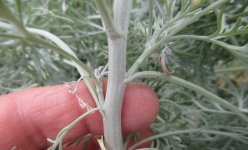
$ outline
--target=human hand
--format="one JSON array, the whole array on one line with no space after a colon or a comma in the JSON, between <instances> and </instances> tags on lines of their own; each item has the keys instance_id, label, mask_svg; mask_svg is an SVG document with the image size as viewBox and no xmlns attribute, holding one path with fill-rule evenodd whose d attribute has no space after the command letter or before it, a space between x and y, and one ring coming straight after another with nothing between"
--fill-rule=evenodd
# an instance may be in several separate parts
<instances>
[{"instance_id":1,"label":"human hand","mask_svg":"<svg viewBox=\"0 0 248 150\"><path fill-rule=\"evenodd\" d=\"M47 141L47 138L54 139L60 130L69 124L78 117L87 111L87 108L82 109L79 105L75 95L68 92L64 85L56 85L58 86L53 86L34 88L12 93L7 95L0 96L0 147L7 150L12 148L28 150L45 149L49 147L51 143ZM156 117L158 112L158 100L156 94L148 87L144 85L136 83L132 83L127 85L124 97L122 111L122 129L124 134L136 132L140 132L140 139L153 135L149 127ZM70 142L78 138L88 134L101 135L103 134L103 129L102 120L99 112L95 112L79 122L65 137L63 141L66 143ZM78 89L78 94L86 104L94 108L95 104L93 99L84 82L80 82ZM93 150L98 148L98 143L94 140L87 148ZM82 143L75 147L65 147L65 149L81 149ZM106 81L104 81L103 85L104 95L106 92ZM143 147L147 146L151 143L147 143L143 145ZM135 142L130 140L130 144Z\"/></svg>"}]
</instances>

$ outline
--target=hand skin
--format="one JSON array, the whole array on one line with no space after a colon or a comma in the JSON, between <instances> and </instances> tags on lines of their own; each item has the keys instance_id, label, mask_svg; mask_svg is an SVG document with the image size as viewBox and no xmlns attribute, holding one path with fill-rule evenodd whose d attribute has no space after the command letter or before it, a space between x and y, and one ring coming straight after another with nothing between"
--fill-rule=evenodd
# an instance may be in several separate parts
<instances>
[{"instance_id":1,"label":"hand skin","mask_svg":"<svg viewBox=\"0 0 248 150\"><path fill-rule=\"evenodd\" d=\"M87 111L86 109L82 109L79 105L75 95L68 92L64 85L58 85L54 86L51 86L28 89L1 96L0 99L0 145L1 149L10 149L16 146L16 149L31 150L47 149L52 144L47 141L47 138L54 139L60 130L69 124L78 117ZM159 106L157 97L153 90L143 84L135 83L131 83L127 85L124 97L122 111L122 126L123 134L138 132L141 134L140 139L147 137L153 135L149 128L150 124L154 121L158 113ZM99 112L95 112L78 123L64 138L63 142L67 143L90 133L96 135L102 135L103 133L102 120ZM91 95L84 82L81 81L78 88L78 95L89 105L94 108L95 104ZM98 148L98 143L94 140L87 148L93 150ZM65 149L81 149L82 143L78 146L74 147L65 147ZM104 80L103 85L104 95L106 92L106 80ZM146 143L141 147L149 146L150 143ZM128 146L136 142L131 140Z\"/></svg>"}]
</instances>

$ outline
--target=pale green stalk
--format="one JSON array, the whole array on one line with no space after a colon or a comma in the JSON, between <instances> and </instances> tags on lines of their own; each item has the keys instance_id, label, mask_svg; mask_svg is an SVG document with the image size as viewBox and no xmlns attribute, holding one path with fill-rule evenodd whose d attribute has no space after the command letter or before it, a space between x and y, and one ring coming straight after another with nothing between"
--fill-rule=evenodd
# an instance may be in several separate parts
<instances>
[{"instance_id":1,"label":"pale green stalk","mask_svg":"<svg viewBox=\"0 0 248 150\"><path fill-rule=\"evenodd\" d=\"M228 109L232 112L238 116L244 121L247 123L248 123L248 117L239 110L238 108L227 101L219 97L203 88L199 86L187 81L177 77L173 76L169 76L163 73L158 72L154 71L142 71L144 72L140 72L136 73L129 78L125 80L125 82L129 82L137 78L157 78L165 80L170 82L181 86L192 90L203 95L208 98L209 98L209 101L212 101L221 105Z\"/></svg>"},{"instance_id":2,"label":"pale green stalk","mask_svg":"<svg viewBox=\"0 0 248 150\"><path fill-rule=\"evenodd\" d=\"M200 40L213 43L214 44L218 45L228 50L246 51L247 51L247 49L248 45L240 46L236 46L225 43L221 41L219 41L214 38L212 38L208 36L191 35L179 35L177 36L173 36L175 37L171 38L171 40L180 39L184 39L189 38L191 39Z\"/></svg>"},{"instance_id":3,"label":"pale green stalk","mask_svg":"<svg viewBox=\"0 0 248 150\"><path fill-rule=\"evenodd\" d=\"M72 128L73 127L80 121L86 117L90 114L94 113L95 111L99 110L99 108L95 108L93 109L92 109L88 111L69 124L69 125L65 127L58 133L54 142L52 146L47 149L50 150L55 150L60 143L61 145L64 137ZM60 147L59 147L60 149L62 148Z\"/></svg>"},{"instance_id":4,"label":"pale green stalk","mask_svg":"<svg viewBox=\"0 0 248 150\"><path fill-rule=\"evenodd\" d=\"M201 129L192 129L182 130L172 131L166 132L152 136L149 137L144 139L145 140L142 140L133 145L129 148L127 149L129 150L133 150L140 145L149 141L153 141L152 140L168 136L172 136L182 134L186 134L199 133L212 134L225 136L234 138L242 142L246 141L245 140L245 137L239 135L235 133L230 133L222 131L213 130L203 129L199 128Z\"/></svg>"},{"instance_id":5,"label":"pale green stalk","mask_svg":"<svg viewBox=\"0 0 248 150\"><path fill-rule=\"evenodd\" d=\"M6 7L2 1L0 1L0 17L9 21L20 31L24 34L19 36L17 35L5 34L1 34L0 37L8 38L13 39L17 39L39 45L46 48L54 50L69 60L73 61L72 62L71 64L75 67L76 67L79 72L84 79L86 84L96 103L97 107L102 108L103 95L102 88L102 87L99 81L88 67L80 61L70 48L61 40L56 36L52 34L49 32L39 29L31 28L27 28L18 20L11 14L10 10ZM10 25L6 23L2 22L0 22L0 27L7 29L8 30L12 30L14 31L17 30ZM46 41L36 37L33 35L37 35L42 36L48 39L54 43L57 45L55 45L50 43ZM100 111L103 117L104 117L104 113L101 109ZM92 78L96 86L96 89L91 80Z\"/></svg>"},{"instance_id":6,"label":"pale green stalk","mask_svg":"<svg viewBox=\"0 0 248 150\"><path fill-rule=\"evenodd\" d=\"M49 49L51 49L55 51L63 56L67 59L72 60L76 63L82 68L83 68L87 71L91 72L80 60L74 57L67 52L62 49L59 47L55 46L55 45L40 39L34 38L24 38L24 37L13 34L0 34L0 38L1 37L8 39L17 39L27 42L31 42L33 43ZM94 78L94 74L91 73L93 76Z\"/></svg>"},{"instance_id":7,"label":"pale green stalk","mask_svg":"<svg viewBox=\"0 0 248 150\"><path fill-rule=\"evenodd\" d=\"M8 9L3 1L4 0L0 0L0 18L6 19L7 20L13 23L18 29L19 30L26 36L28 36L28 33L24 25L12 15L11 11Z\"/></svg>"},{"instance_id":8,"label":"pale green stalk","mask_svg":"<svg viewBox=\"0 0 248 150\"><path fill-rule=\"evenodd\" d=\"M106 99L104 105L104 110L106 117L104 120L104 129L105 145L108 150L123 150L123 143L121 125L121 114L122 102L124 94L126 84L124 82L126 71L126 49L128 28L130 17L131 8L132 0L115 0L113 7L113 15L114 13L113 19L111 18L104 0L95 0L96 5L98 9L106 31L108 39L109 52L108 59L109 66L108 67L108 87L106 95Z\"/></svg>"},{"instance_id":9,"label":"pale green stalk","mask_svg":"<svg viewBox=\"0 0 248 150\"><path fill-rule=\"evenodd\" d=\"M117 32L115 27L114 24L112 17L113 16L111 16L105 1L101 0L94 0L94 1L101 16L101 19L104 25L106 33L109 35L107 36L113 36L111 37L117 36L120 34Z\"/></svg>"},{"instance_id":10,"label":"pale green stalk","mask_svg":"<svg viewBox=\"0 0 248 150\"><path fill-rule=\"evenodd\" d=\"M136 72L140 65L142 65L143 61L152 53L156 50L162 45L168 42L170 39L172 37L182 30L183 29L189 25L195 22L200 18L205 15L209 13L214 9L220 6L224 3L228 1L229 0L219 0L215 2L199 12L199 13L194 14L192 17L187 18L181 22L180 21L180 26L178 26L175 28L170 28L170 30L168 34L164 36L161 40L156 43L152 47L145 50L142 54L134 63L130 68L127 73L128 78L131 75ZM166 24L165 26L167 26Z\"/></svg>"},{"instance_id":11,"label":"pale green stalk","mask_svg":"<svg viewBox=\"0 0 248 150\"><path fill-rule=\"evenodd\" d=\"M191 35L177 35L179 36L175 36L170 39L170 40L183 39L189 39L200 40L208 42L210 42L219 46L223 47L223 48L231 53L236 56L242 59L243 61L248 62L248 44L247 44L243 46L239 46L231 45L221 41L215 39L219 38L217 37L219 36L212 38L208 36Z\"/></svg>"},{"instance_id":12,"label":"pale green stalk","mask_svg":"<svg viewBox=\"0 0 248 150\"><path fill-rule=\"evenodd\" d=\"M0 7L2 7L1 13L6 14L4 15L0 15L0 17L1 17L13 23L17 29L24 33L25 36L19 37L14 37L17 38L22 38L22 40L26 40L26 41L35 43L42 46L56 51L72 62L71 65L75 67L78 71L85 81L86 84L96 103L97 107L102 107L99 102L100 101L104 101L102 100L103 94L101 88L103 88L99 85L101 85L99 81L88 67L82 63L81 62L73 52L68 45L67 45L60 39L56 36L49 32L40 29L30 28L25 28L25 26L13 16L7 7L0 1L1 6ZM12 26L6 23L2 22L0 22L0 26L6 29L11 30L15 30ZM44 37L48 39L57 45L58 47L41 39L35 37L32 35L38 35ZM92 83L91 78L95 82L96 86L96 89L95 87ZM5 35L5 37L8 36L8 38L12 37L10 36L12 35ZM104 117L104 114L101 110L101 113ZM3 34L2 37L4 36Z\"/></svg>"}]
</instances>

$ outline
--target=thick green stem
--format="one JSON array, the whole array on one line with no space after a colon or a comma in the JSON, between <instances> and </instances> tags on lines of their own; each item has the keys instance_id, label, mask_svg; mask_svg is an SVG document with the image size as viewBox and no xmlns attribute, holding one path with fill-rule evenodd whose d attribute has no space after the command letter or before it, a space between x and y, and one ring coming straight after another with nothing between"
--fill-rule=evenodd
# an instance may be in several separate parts
<instances>
[{"instance_id":1,"label":"thick green stem","mask_svg":"<svg viewBox=\"0 0 248 150\"><path fill-rule=\"evenodd\" d=\"M108 150L123 150L123 145L121 125L121 114L122 102L125 90L126 83L124 83L126 71L126 53L127 35L131 9L132 0L115 0L113 8L114 12L114 18L112 23L112 21L103 0L95 0L95 2L100 14L106 30L108 38L109 53L108 60L109 65L108 70L108 87L106 95L106 99L104 105L104 110L106 117L104 120L104 129L105 145Z\"/></svg>"},{"instance_id":2,"label":"thick green stem","mask_svg":"<svg viewBox=\"0 0 248 150\"><path fill-rule=\"evenodd\" d=\"M106 118L104 121L104 130L105 142L107 149L112 150L121 150L123 146L121 127L121 112L123 95L124 95L125 86L124 82L126 70L125 71L126 66L125 59L126 51L125 53L126 46L124 43L125 39L121 38L119 39L113 40L109 40L109 44L111 45L109 48L109 65L108 82L108 86L105 103L104 104L104 108L106 116Z\"/></svg>"},{"instance_id":3,"label":"thick green stem","mask_svg":"<svg viewBox=\"0 0 248 150\"><path fill-rule=\"evenodd\" d=\"M109 57L108 88L106 96L106 100L104 106L105 111L107 119L104 122L104 132L105 142L107 149L112 150L122 150L123 146L121 122L121 114L122 102L125 90L125 83L124 83L126 71L126 50L127 36L127 32L132 0L116 0L114 3L114 24L118 32L121 33L121 36L108 36L109 52Z\"/></svg>"}]
</instances>

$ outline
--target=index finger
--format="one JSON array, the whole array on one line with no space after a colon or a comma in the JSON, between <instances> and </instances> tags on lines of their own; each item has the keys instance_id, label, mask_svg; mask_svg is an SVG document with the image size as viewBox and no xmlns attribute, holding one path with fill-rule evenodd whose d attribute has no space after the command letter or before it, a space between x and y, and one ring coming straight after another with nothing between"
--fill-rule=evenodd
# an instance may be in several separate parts
<instances>
[{"instance_id":1,"label":"index finger","mask_svg":"<svg viewBox=\"0 0 248 150\"><path fill-rule=\"evenodd\" d=\"M59 85L55 86L29 89L0 97L0 146L4 149L10 149L15 146L18 148L27 149L43 149L52 144L47 141L47 138L54 139L60 130L69 124L78 117L88 110L80 108L76 99L75 95L69 93L63 85ZM122 116L122 120L123 130L127 131L135 131L139 128L145 128L155 120L158 109L158 103L157 98L153 91L147 87L143 85L135 83L127 87L124 99L122 113L127 114ZM95 113L80 121L66 136L64 141L68 142L72 140L83 136L89 133L102 134L102 121L99 117L99 113ZM94 102L85 84L82 82L79 87L79 96L83 98L84 102L94 107ZM145 93L146 97L150 96L148 100L138 96ZM106 83L104 83L105 89L106 91ZM142 108L141 107L140 103L143 103ZM151 109L146 112L145 109Z\"/></svg>"}]
</instances>

